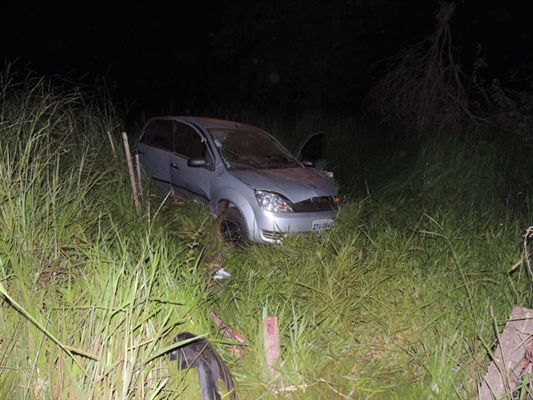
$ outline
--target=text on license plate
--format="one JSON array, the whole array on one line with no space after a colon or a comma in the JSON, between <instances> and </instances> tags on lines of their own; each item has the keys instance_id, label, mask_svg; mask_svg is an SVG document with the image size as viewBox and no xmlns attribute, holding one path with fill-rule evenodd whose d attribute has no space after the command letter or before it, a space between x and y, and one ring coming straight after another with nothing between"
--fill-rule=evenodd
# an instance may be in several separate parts
<instances>
[{"instance_id":1,"label":"text on license plate","mask_svg":"<svg viewBox=\"0 0 533 400\"><path fill-rule=\"evenodd\" d=\"M333 221L330 217L326 219L321 219L313 220L312 223L312 229L313 231L317 231L329 229L333 226Z\"/></svg>"}]
</instances>

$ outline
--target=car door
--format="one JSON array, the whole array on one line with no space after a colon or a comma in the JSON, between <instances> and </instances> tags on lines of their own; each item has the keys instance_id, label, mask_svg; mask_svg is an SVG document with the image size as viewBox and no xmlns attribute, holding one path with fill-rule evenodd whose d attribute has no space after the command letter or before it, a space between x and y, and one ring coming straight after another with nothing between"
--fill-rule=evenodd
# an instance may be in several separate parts
<instances>
[{"instance_id":1,"label":"car door","mask_svg":"<svg viewBox=\"0 0 533 400\"><path fill-rule=\"evenodd\" d=\"M207 145L206 140L203 134L195 128L187 123L180 121L175 121L174 147L169 159L170 171L170 176L172 184L176 186L175 190L188 199L195 199L206 203L210 197L209 191L212 177L213 157ZM197 166L189 166L189 160L197 160L202 159L206 161L205 165Z\"/></svg>"},{"instance_id":2,"label":"car door","mask_svg":"<svg viewBox=\"0 0 533 400\"><path fill-rule=\"evenodd\" d=\"M310 166L309 164L311 163L315 164L313 166L319 170L326 170L326 155L325 132L316 132L309 136L306 140L300 147L296 155L296 158L305 165Z\"/></svg>"},{"instance_id":3,"label":"car door","mask_svg":"<svg viewBox=\"0 0 533 400\"><path fill-rule=\"evenodd\" d=\"M164 120L156 119L149 122L145 128L140 138L137 148L140 162L147 174L157 181L166 183L170 183L169 160L169 155L173 148L173 140L174 122L170 120Z\"/></svg>"}]
</instances>

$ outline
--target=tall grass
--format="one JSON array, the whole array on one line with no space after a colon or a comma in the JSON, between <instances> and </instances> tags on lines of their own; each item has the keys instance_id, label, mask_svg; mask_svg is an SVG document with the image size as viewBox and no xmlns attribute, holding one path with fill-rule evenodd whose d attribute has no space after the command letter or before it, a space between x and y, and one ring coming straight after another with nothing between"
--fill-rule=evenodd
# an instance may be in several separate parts
<instances>
[{"instance_id":1,"label":"tall grass","mask_svg":"<svg viewBox=\"0 0 533 400\"><path fill-rule=\"evenodd\" d=\"M1 308L0 398L149 398L170 390L163 387L169 376L161 349L171 343L173 328L185 323L194 325L197 303L206 296L199 289L198 258L192 242L176 243L164 239L166 223L156 224L158 209L138 215L133 209L121 158L114 157L106 134L120 124L118 117L109 113L112 108L106 98L89 97L76 86L57 88L47 79L30 76L16 84L7 74L4 79L2 106L2 141L0 147L0 190L1 196L0 277L3 300ZM185 288L189 284L197 284L191 294ZM200 332L206 328L196 323ZM179 396L178 388L172 396Z\"/></svg>"},{"instance_id":2,"label":"tall grass","mask_svg":"<svg viewBox=\"0 0 533 400\"><path fill-rule=\"evenodd\" d=\"M531 307L531 281L529 271L520 263L522 235L530 223L531 167L527 147L509 138L489 141L442 133L423 143L390 140L384 130L345 116L263 117L256 113L214 115L262 126L294 149L310 131L327 130L330 162L342 194L348 197L333 230L319 236L304 235L287 239L282 246L252 246L242 253L228 251L222 265L233 277L222 290L207 292L214 259L223 246L216 237L216 226L206 209L165 198L147 186L141 211L135 211L122 155L114 156L106 134L110 130L117 138L122 121L104 92L90 92L75 85L33 76L18 80L9 73L2 76L0 172L0 398L41 399L69 399L198 398L197 382L166 360L176 334L183 330L207 336L225 359L236 381L238 398L351 399L445 399L474 397L498 337L514 304ZM271 314L278 317L282 350L279 371L283 387L278 387L268 373L262 350L262 320ZM250 341L239 358L231 354L231 345L208 319L211 310Z\"/></svg>"}]
</instances>

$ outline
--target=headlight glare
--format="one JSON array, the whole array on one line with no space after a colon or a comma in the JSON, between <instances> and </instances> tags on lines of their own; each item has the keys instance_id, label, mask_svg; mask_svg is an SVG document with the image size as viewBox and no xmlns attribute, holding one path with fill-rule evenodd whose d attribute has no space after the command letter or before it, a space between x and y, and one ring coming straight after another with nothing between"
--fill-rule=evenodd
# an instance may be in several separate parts
<instances>
[{"instance_id":1,"label":"headlight glare","mask_svg":"<svg viewBox=\"0 0 533 400\"><path fill-rule=\"evenodd\" d=\"M262 209L266 211L277 212L294 212L289 202L281 196L275 193L262 191L257 191L255 194L259 205Z\"/></svg>"}]
</instances>

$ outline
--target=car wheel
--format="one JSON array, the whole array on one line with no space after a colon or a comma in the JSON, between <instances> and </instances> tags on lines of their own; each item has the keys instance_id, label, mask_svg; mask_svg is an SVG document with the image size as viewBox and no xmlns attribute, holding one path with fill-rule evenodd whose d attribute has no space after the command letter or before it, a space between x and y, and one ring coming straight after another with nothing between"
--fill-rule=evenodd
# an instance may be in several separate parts
<instances>
[{"instance_id":1,"label":"car wheel","mask_svg":"<svg viewBox=\"0 0 533 400\"><path fill-rule=\"evenodd\" d=\"M234 207L230 207L221 212L219 222L219 232L224 242L228 245L238 249L246 247L248 240L248 234L245 221L238 209Z\"/></svg>"}]
</instances>

